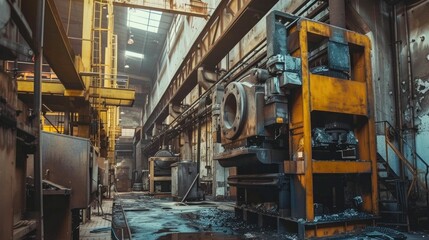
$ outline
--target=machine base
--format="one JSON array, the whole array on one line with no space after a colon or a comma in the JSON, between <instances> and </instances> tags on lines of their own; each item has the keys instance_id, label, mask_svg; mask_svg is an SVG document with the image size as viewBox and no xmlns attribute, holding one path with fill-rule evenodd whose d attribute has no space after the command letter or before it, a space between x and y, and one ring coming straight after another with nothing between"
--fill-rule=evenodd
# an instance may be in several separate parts
<instances>
[{"instance_id":1,"label":"machine base","mask_svg":"<svg viewBox=\"0 0 429 240\"><path fill-rule=\"evenodd\" d=\"M288 233L289 234L296 234L299 239L305 239L319 237L327 237L340 234L353 232L361 230L369 226L375 226L377 217L370 215L356 217L352 217L348 219L318 221L308 222L302 219L295 219L264 212L258 212L257 210L241 206L235 206L235 215L239 218L248 223L254 224L258 224L259 227L275 227L280 234Z\"/></svg>"}]
</instances>

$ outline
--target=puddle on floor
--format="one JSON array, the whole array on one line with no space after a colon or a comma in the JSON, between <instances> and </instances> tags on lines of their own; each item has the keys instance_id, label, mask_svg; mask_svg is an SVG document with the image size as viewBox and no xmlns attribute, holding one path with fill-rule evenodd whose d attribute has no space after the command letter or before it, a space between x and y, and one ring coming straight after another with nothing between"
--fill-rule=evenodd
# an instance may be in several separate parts
<instances>
[{"instance_id":1,"label":"puddle on floor","mask_svg":"<svg viewBox=\"0 0 429 240\"><path fill-rule=\"evenodd\" d=\"M222 234L223 233L207 232L197 232L193 233L171 233L166 235L159 238L157 239L162 240L238 240L243 239L238 236Z\"/></svg>"}]
</instances>

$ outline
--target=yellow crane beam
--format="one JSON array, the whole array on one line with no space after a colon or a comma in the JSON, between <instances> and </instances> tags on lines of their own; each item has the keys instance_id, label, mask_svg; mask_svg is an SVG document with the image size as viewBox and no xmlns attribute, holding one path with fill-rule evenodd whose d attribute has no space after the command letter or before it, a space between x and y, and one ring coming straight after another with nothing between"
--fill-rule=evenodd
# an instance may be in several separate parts
<instances>
[{"instance_id":1,"label":"yellow crane beam","mask_svg":"<svg viewBox=\"0 0 429 240\"><path fill-rule=\"evenodd\" d=\"M135 89L128 89L100 87L91 87L87 90L70 90L66 89L60 82L50 82L46 81L42 83L42 95L52 95L68 97L87 98L93 98L95 102L99 101L104 106L124 106L129 107L133 105L135 98ZM34 87L33 89L34 84L32 80L17 80L18 94L33 94Z\"/></svg>"},{"instance_id":2,"label":"yellow crane beam","mask_svg":"<svg viewBox=\"0 0 429 240\"><path fill-rule=\"evenodd\" d=\"M179 1L173 0L162 0L164 1L156 0L113 0L113 4L119 6L140 9L152 10L157 11L183 15L198 17L207 18L209 17L208 12L207 3L200 0Z\"/></svg>"}]
</instances>

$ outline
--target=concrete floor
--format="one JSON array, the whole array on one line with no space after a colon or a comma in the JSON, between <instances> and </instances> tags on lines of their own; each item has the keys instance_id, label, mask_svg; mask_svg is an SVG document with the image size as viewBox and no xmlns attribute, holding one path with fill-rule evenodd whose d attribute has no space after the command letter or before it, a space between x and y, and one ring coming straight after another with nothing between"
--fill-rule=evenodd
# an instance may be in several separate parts
<instances>
[{"instance_id":1,"label":"concrete floor","mask_svg":"<svg viewBox=\"0 0 429 240\"><path fill-rule=\"evenodd\" d=\"M122 204L132 235L132 240L171 239L225 239L229 240L242 239L293 239L293 236L281 235L277 234L273 229L261 229L254 225L247 224L235 218L233 208L233 202L212 202L208 201L199 203L189 203L189 205L181 205L175 202L172 202L170 198L162 198L145 195L141 193L129 193L125 194L119 194L115 200L115 204ZM116 226L122 225L121 214L113 213L113 221Z\"/></svg>"},{"instance_id":2,"label":"concrete floor","mask_svg":"<svg viewBox=\"0 0 429 240\"><path fill-rule=\"evenodd\" d=\"M296 235L278 234L275 229L261 229L255 225L247 224L236 218L233 209L234 202L213 202L209 201L197 203L190 203L187 205L181 205L173 201L167 197L156 197L134 192L135 193L121 193L116 195L114 205L120 205L122 208L127 220L133 240L148 240L161 239L165 240L198 239L217 240L224 239L228 240L245 239L273 239L297 239ZM113 218L114 226L122 226L126 235L124 215L114 207L113 214ZM422 232L406 233L407 239L429 239L429 233ZM350 235L341 237L329 238L332 239L388 239L384 238L370 237L362 235ZM117 234L122 232L118 229Z\"/></svg>"},{"instance_id":3,"label":"concrete floor","mask_svg":"<svg viewBox=\"0 0 429 240\"><path fill-rule=\"evenodd\" d=\"M105 216L99 215L97 209L92 209L91 220L85 223L80 225L80 240L111 240L111 216L112 210L113 200L107 199L109 200L103 200L102 207Z\"/></svg>"}]
</instances>

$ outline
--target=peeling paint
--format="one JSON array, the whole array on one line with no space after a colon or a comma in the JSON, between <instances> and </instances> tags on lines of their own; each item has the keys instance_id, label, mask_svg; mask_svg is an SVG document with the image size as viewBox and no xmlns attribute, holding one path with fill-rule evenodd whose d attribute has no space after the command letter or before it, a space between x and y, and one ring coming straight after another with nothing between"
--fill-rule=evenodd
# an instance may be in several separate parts
<instances>
[{"instance_id":1,"label":"peeling paint","mask_svg":"<svg viewBox=\"0 0 429 240\"><path fill-rule=\"evenodd\" d=\"M415 105L415 114L418 115L422 110L422 108L420 102L416 102Z\"/></svg>"},{"instance_id":2,"label":"peeling paint","mask_svg":"<svg viewBox=\"0 0 429 240\"><path fill-rule=\"evenodd\" d=\"M419 122L419 132L428 131L429 131L429 115L418 116Z\"/></svg>"},{"instance_id":3,"label":"peeling paint","mask_svg":"<svg viewBox=\"0 0 429 240\"><path fill-rule=\"evenodd\" d=\"M429 81L420 79L421 78L419 78L415 80L416 84L416 88L418 92L418 93L423 94L425 94L428 90L429 92Z\"/></svg>"}]
</instances>

